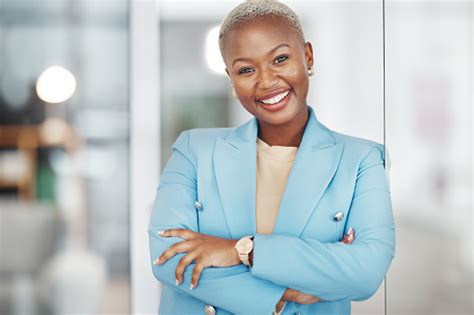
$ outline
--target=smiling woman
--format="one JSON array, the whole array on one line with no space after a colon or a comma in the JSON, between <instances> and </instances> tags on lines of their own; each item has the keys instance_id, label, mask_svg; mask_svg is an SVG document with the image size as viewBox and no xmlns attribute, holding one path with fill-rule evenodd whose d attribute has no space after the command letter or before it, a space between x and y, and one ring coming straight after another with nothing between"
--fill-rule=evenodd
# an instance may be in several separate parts
<instances>
[{"instance_id":1,"label":"smiling woman","mask_svg":"<svg viewBox=\"0 0 474 315\"><path fill-rule=\"evenodd\" d=\"M309 83L308 75L311 71L313 64L313 55L311 43L304 43L289 21L272 15L265 16L236 25L233 28L221 31L222 53L232 85L241 103L245 109L258 119L260 128L259 138L271 145L290 146L298 146L308 117L306 100Z\"/></svg>"},{"instance_id":2,"label":"smiling woman","mask_svg":"<svg viewBox=\"0 0 474 315\"><path fill-rule=\"evenodd\" d=\"M149 227L150 245L153 273L164 285L160 306L160 314L218 313L261 314L277 313L328 314L350 314L350 301L367 299L377 290L394 256L394 227L390 197L383 164L383 146L377 143L336 133L320 123L306 101L314 62L312 44L306 41L298 17L287 5L272 1L246 1L230 12L221 25L219 43L229 79L242 106L255 117L237 128L194 129L183 132L173 145L173 154L163 170Z\"/></svg>"}]
</instances>

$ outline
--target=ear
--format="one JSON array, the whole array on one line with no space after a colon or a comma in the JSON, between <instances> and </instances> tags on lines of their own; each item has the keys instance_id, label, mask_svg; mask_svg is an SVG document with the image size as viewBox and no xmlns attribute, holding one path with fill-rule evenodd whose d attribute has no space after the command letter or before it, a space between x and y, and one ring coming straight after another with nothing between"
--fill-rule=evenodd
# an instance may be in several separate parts
<instances>
[{"instance_id":1,"label":"ear","mask_svg":"<svg viewBox=\"0 0 474 315\"><path fill-rule=\"evenodd\" d=\"M311 68L314 64L314 58L312 45L310 42L306 42L304 46L305 53L305 57L307 64L308 68Z\"/></svg>"}]
</instances>

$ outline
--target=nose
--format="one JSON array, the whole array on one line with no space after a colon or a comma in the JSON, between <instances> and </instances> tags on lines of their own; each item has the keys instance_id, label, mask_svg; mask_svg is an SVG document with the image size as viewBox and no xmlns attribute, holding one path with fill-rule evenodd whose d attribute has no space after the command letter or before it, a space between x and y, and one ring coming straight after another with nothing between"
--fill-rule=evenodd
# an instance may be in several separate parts
<instances>
[{"instance_id":1,"label":"nose","mask_svg":"<svg viewBox=\"0 0 474 315\"><path fill-rule=\"evenodd\" d=\"M263 68L260 70L260 74L258 83L260 88L263 89L270 89L276 87L278 84L278 77L277 77L275 72L270 69Z\"/></svg>"}]
</instances>

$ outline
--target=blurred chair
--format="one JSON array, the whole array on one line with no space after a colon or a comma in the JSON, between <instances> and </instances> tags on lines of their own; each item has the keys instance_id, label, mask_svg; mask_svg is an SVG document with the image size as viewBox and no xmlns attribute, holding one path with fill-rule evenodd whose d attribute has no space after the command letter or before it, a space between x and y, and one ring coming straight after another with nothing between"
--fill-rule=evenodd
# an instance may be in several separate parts
<instances>
[{"instance_id":1,"label":"blurred chair","mask_svg":"<svg viewBox=\"0 0 474 315\"><path fill-rule=\"evenodd\" d=\"M63 223L55 206L42 204L13 201L8 202L0 201L0 314L24 315L43 314L95 314L99 312L107 279L107 267L104 259L81 246L75 246L65 240L60 240L65 246L61 250L57 250L60 236L59 228Z\"/></svg>"},{"instance_id":2,"label":"blurred chair","mask_svg":"<svg viewBox=\"0 0 474 315\"><path fill-rule=\"evenodd\" d=\"M41 275L40 288L41 293L40 296L41 300L47 304L52 314L98 314L101 308L107 281L107 266L103 258L83 248L70 248L57 254L49 261Z\"/></svg>"},{"instance_id":3,"label":"blurred chair","mask_svg":"<svg viewBox=\"0 0 474 315\"><path fill-rule=\"evenodd\" d=\"M34 314L37 305L36 284L36 279L41 269L54 252L59 220L58 213L53 205L40 204L32 202L0 201L0 251L1 255L0 264L0 304L6 306L11 314Z\"/></svg>"}]
</instances>

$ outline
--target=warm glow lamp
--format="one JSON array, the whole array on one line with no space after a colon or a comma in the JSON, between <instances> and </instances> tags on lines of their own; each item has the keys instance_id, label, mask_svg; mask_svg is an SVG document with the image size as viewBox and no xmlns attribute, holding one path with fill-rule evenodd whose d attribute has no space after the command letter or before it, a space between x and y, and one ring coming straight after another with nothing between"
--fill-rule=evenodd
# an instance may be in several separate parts
<instances>
[{"instance_id":1,"label":"warm glow lamp","mask_svg":"<svg viewBox=\"0 0 474 315\"><path fill-rule=\"evenodd\" d=\"M70 98L74 93L76 89L76 80L74 76L71 72L66 69L59 66L53 66L48 68L41 74L37 80L36 85L36 91L39 98L48 103L60 103L64 102Z\"/></svg>"}]
</instances>

